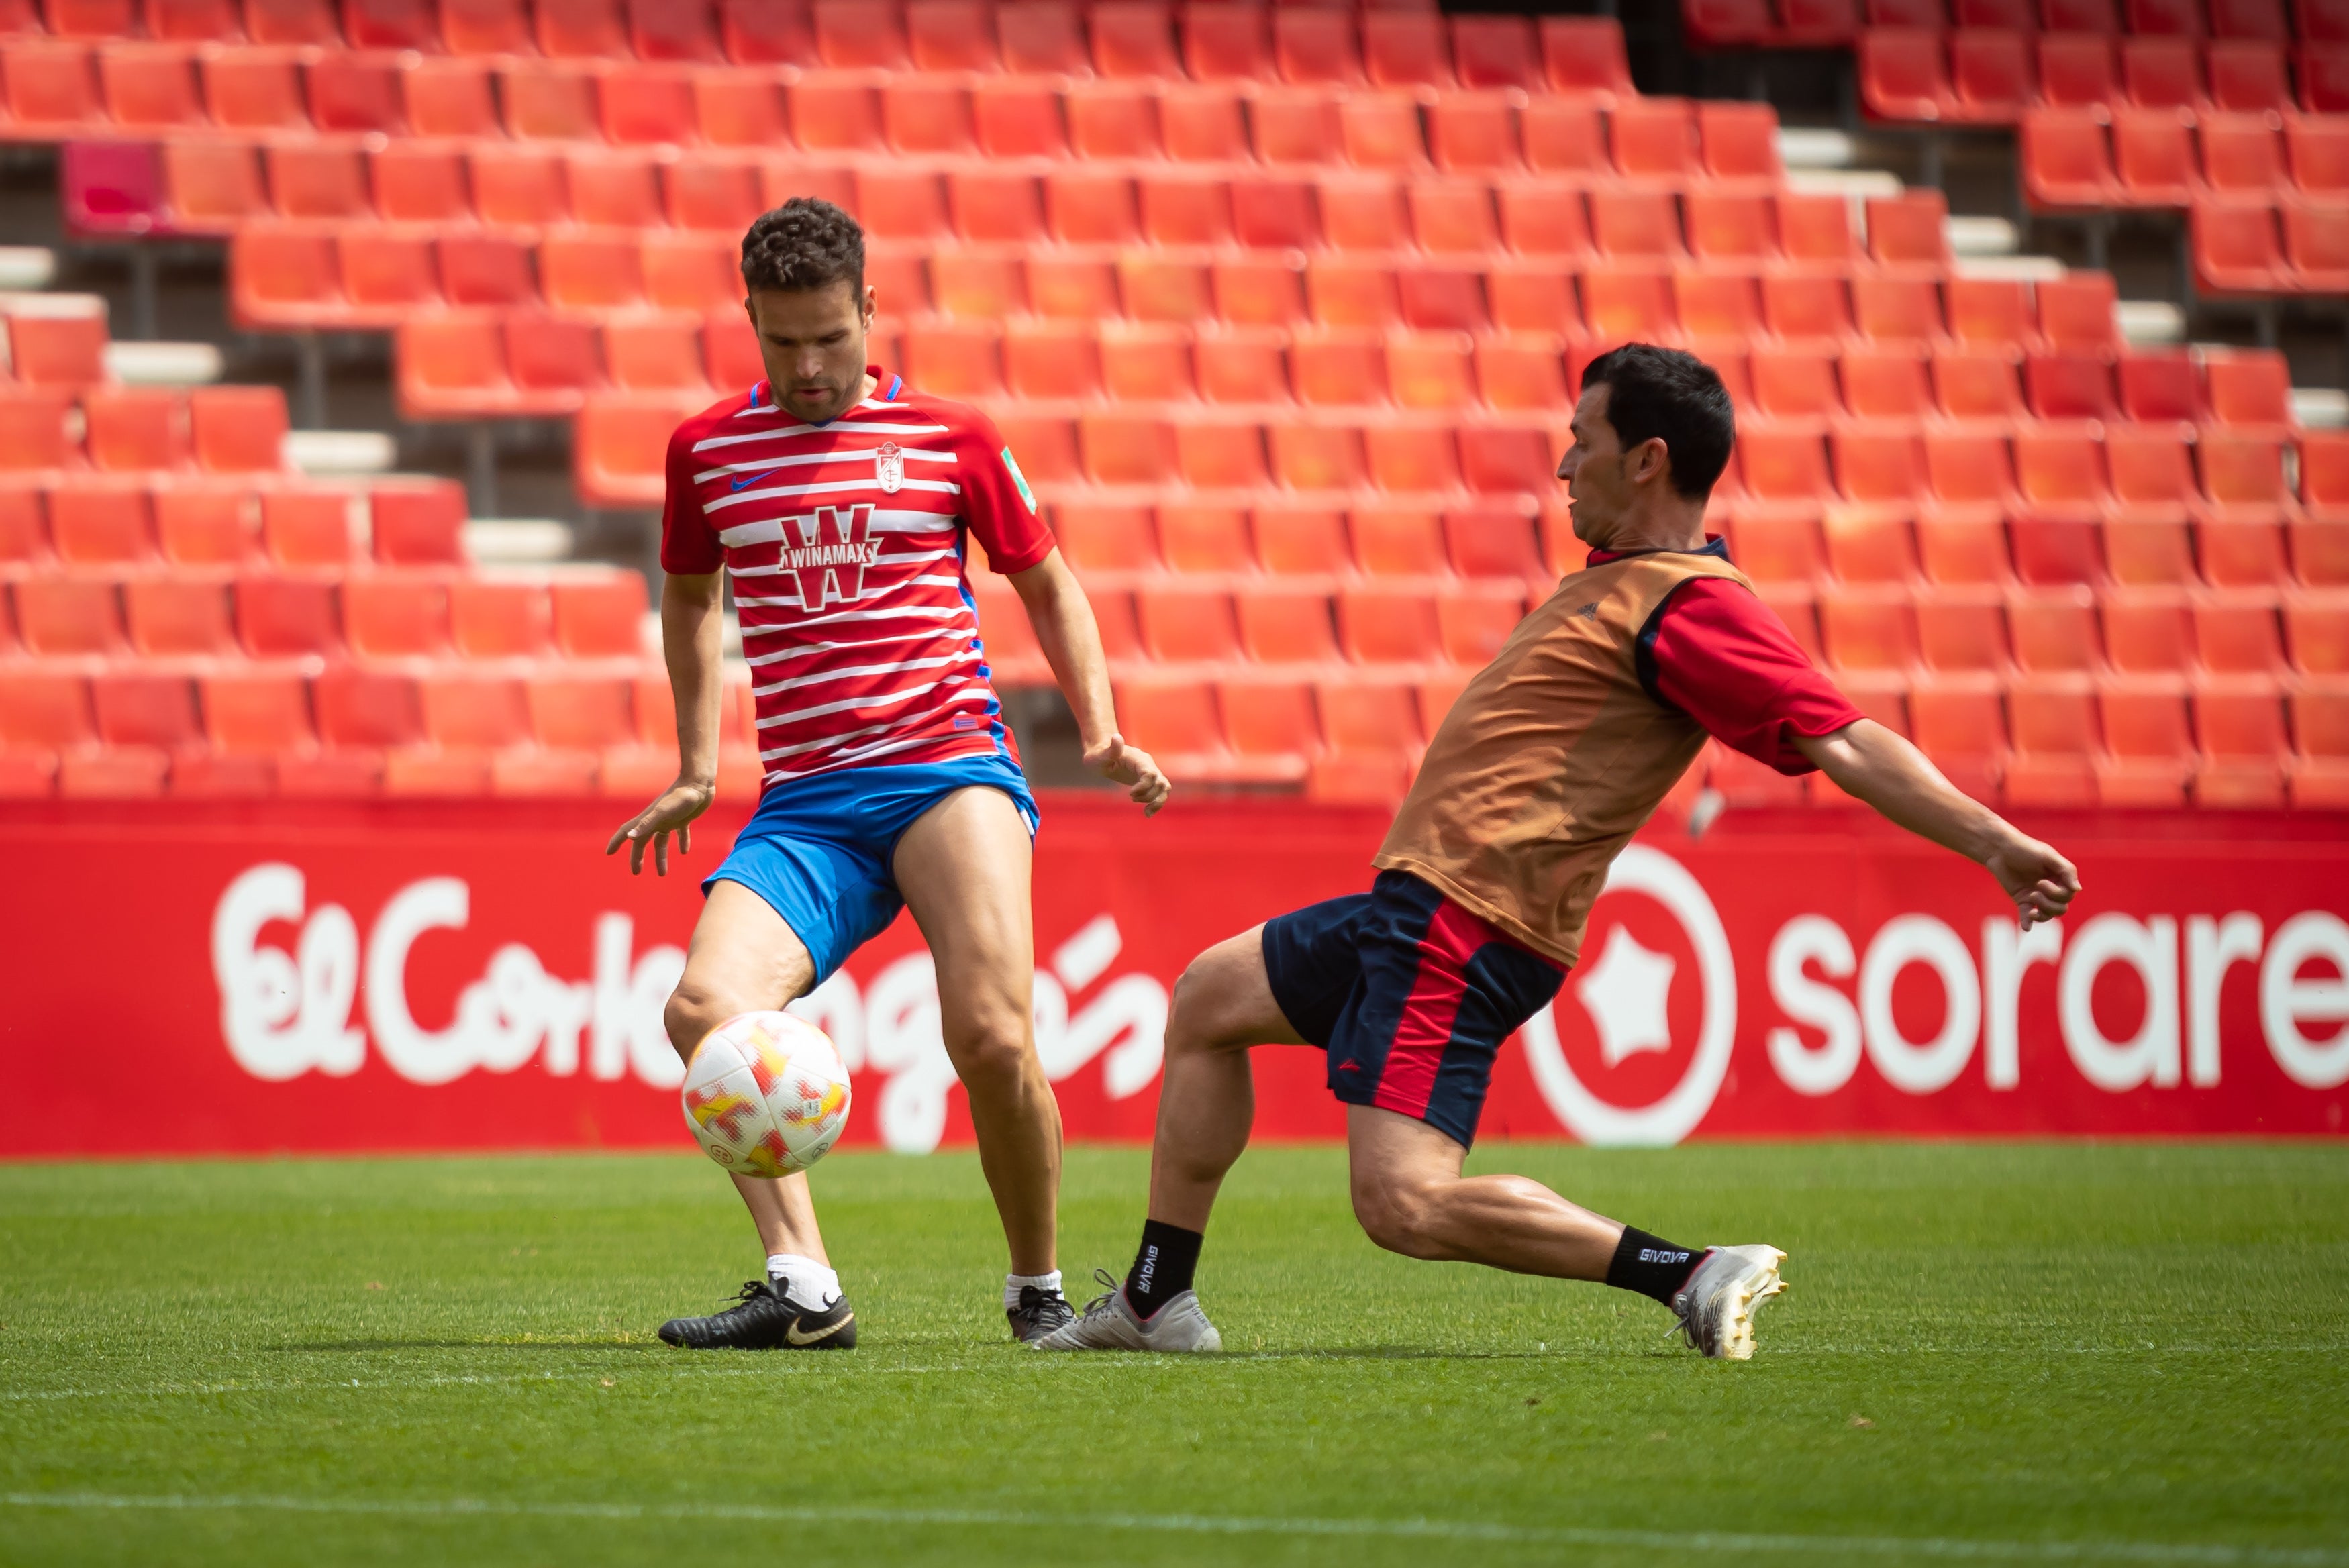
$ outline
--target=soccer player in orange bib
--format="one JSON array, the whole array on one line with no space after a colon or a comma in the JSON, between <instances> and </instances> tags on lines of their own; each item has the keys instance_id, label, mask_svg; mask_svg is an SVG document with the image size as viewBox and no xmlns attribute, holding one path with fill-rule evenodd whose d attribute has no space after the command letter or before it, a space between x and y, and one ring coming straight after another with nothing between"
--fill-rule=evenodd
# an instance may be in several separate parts
<instances>
[{"instance_id":1,"label":"soccer player in orange bib","mask_svg":"<svg viewBox=\"0 0 2349 1568\"><path fill-rule=\"evenodd\" d=\"M1816 769L1893 821L1982 864L2016 903L2023 926L2060 916L2079 888L2072 864L1956 789L1906 740L1861 716L1814 666L1702 525L1706 500L1733 447L1733 405L1717 374L1689 354L1635 344L1601 356L1588 367L1561 468L1588 562L1524 620L1444 718L1378 855L1373 890L1287 913L1207 950L1179 980L1170 1021L1146 1223L1133 1269L1075 1322L1035 1342L1039 1349L1217 1350L1221 1340L1192 1286L1204 1233L1222 1179L1247 1144L1254 1108L1247 1047L1263 1043L1310 1044L1326 1051L1330 1089L1347 1105L1353 1209L1372 1241L1402 1254L1617 1285L1662 1302L1704 1356L1743 1359L1753 1354L1753 1310L1782 1288L1776 1247L1682 1245L1590 1212L1523 1176L1462 1174L1499 1045L1558 992L1609 866L1712 736L1791 775Z\"/></svg>"},{"instance_id":2,"label":"soccer player in orange bib","mask_svg":"<svg viewBox=\"0 0 2349 1568\"><path fill-rule=\"evenodd\" d=\"M685 421L669 442L662 538L664 644L678 715L680 772L677 782L610 839L639 871L648 847L661 874L714 796L721 695L722 583L730 575L754 696L763 793L730 853L702 884L707 899L665 1019L672 1045L687 1059L713 1027L743 1012L778 1009L812 989L909 906L935 960L944 1045L968 1094L983 1171L994 1195L1011 1257L1002 1301L1013 1335L1030 1340L1071 1319L1054 1259L1061 1119L1032 1040L1030 845L1039 818L991 681L968 578L971 539L1015 588L1077 720L1087 762L1154 813L1169 793L1161 769L1118 735L1097 624L1001 436L978 409L921 393L864 358L876 301L864 283L863 232L832 203L799 197L756 221L743 239L741 270L768 377ZM768 1271L723 1312L664 1324L662 1339L692 1348L844 1348L855 1344L855 1322L824 1249L804 1174L774 1180L733 1176L764 1245Z\"/></svg>"}]
</instances>

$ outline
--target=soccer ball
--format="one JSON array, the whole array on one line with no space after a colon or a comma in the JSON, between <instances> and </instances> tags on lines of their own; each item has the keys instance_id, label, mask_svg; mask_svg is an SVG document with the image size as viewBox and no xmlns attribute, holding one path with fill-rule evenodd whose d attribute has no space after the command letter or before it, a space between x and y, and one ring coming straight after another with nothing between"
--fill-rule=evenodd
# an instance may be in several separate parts
<instances>
[{"instance_id":1,"label":"soccer ball","mask_svg":"<svg viewBox=\"0 0 2349 1568\"><path fill-rule=\"evenodd\" d=\"M714 1161L730 1171L771 1179L803 1171L825 1155L846 1126L851 1102L849 1076L832 1041L811 1023L783 1012L752 1012L727 1020L703 1038L688 1066L680 1098L687 1122L698 1142Z\"/></svg>"}]
</instances>

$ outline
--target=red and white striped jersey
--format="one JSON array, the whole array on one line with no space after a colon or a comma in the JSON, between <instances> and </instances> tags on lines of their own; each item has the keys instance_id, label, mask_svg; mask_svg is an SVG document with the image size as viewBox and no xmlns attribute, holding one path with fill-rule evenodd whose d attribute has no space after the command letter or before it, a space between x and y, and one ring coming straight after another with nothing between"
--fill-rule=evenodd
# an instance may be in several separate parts
<instances>
[{"instance_id":1,"label":"red and white striped jersey","mask_svg":"<svg viewBox=\"0 0 2349 1568\"><path fill-rule=\"evenodd\" d=\"M811 426L778 408L765 382L682 423L668 445L661 562L674 575L729 572L753 683L759 749L768 783L854 766L926 763L1015 750L984 661L974 602L966 581L967 537L975 535L999 574L1035 566L1055 545L1009 451L991 422L976 408L910 391L891 373L868 366L877 390L829 424Z\"/></svg>"}]
</instances>

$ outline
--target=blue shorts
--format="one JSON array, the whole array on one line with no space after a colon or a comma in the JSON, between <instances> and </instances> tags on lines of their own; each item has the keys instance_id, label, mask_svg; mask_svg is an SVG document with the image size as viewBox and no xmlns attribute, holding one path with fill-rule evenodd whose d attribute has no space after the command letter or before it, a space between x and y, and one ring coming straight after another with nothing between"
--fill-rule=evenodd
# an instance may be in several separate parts
<instances>
[{"instance_id":1,"label":"blue shorts","mask_svg":"<svg viewBox=\"0 0 2349 1568\"><path fill-rule=\"evenodd\" d=\"M909 826L948 794L973 786L993 787L1009 797L1034 835L1040 821L1038 808L1019 767L999 754L931 764L850 768L770 786L723 863L701 884L705 895L718 881L738 882L768 903L804 944L814 965L816 984L832 975L858 946L888 927L904 904L891 869L895 846Z\"/></svg>"},{"instance_id":2,"label":"blue shorts","mask_svg":"<svg viewBox=\"0 0 2349 1568\"><path fill-rule=\"evenodd\" d=\"M1385 1109L1425 1121L1465 1147L1471 1146L1499 1046L1557 993L1566 975L1563 967L1511 940L1423 882L1402 871L1381 871L1371 893L1328 900L1267 922L1261 948L1274 1000L1299 1036L1326 1050L1329 1087L1340 1101Z\"/></svg>"}]
</instances>

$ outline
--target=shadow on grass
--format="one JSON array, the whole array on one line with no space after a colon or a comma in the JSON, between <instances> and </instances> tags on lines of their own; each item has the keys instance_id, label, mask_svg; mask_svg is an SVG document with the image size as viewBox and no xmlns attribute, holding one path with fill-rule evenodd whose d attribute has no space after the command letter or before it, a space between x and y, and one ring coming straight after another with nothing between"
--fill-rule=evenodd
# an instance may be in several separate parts
<instances>
[{"instance_id":1,"label":"shadow on grass","mask_svg":"<svg viewBox=\"0 0 2349 1568\"><path fill-rule=\"evenodd\" d=\"M498 1350L531 1353L594 1350L657 1351L672 1356L679 1354L675 1348L658 1342L594 1338L517 1341L498 1339L429 1339L419 1338L292 1343L263 1347L272 1352L338 1354L422 1350Z\"/></svg>"}]
</instances>

